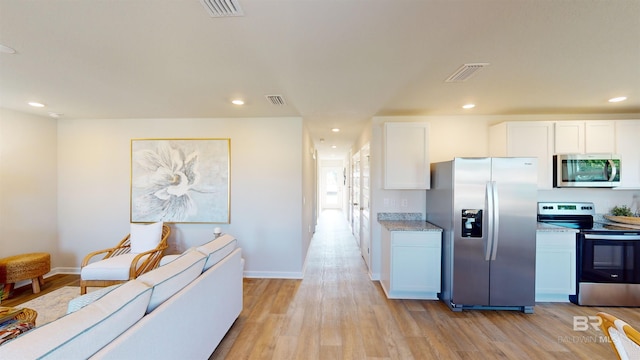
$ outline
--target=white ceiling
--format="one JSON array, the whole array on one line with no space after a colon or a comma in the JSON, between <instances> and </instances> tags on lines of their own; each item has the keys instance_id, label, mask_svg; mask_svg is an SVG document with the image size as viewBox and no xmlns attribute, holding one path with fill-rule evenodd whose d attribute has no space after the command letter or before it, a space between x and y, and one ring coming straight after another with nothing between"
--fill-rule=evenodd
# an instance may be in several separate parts
<instances>
[{"instance_id":1,"label":"white ceiling","mask_svg":"<svg viewBox=\"0 0 640 360\"><path fill-rule=\"evenodd\" d=\"M0 0L0 43L16 49L16 54L0 53L0 107L45 115L52 111L68 118L302 117L322 155L345 153L361 132L366 121L375 115L458 115L640 113L640 0L367 0L239 0L245 15L240 17L211 18L198 0L123 0L119 1L53 0ZM444 80L464 63L491 63L466 82L447 84ZM283 95L288 105L278 107L266 102L265 95ZM45 109L32 109L25 103L33 99L47 104ZM614 104L606 102L610 97L625 95L629 100ZM241 107L230 104L231 98L242 97L247 103ZM462 110L461 105L471 102L478 104L473 110ZM332 126L343 129L339 134L330 133ZM332 144L339 146L334 152L327 148Z\"/></svg>"}]
</instances>

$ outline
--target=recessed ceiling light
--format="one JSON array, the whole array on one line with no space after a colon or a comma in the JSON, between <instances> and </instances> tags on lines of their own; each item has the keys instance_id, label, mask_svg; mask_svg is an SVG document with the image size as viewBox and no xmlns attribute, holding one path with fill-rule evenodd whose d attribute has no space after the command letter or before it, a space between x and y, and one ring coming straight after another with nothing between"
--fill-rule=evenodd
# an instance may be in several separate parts
<instances>
[{"instance_id":1,"label":"recessed ceiling light","mask_svg":"<svg viewBox=\"0 0 640 360\"><path fill-rule=\"evenodd\" d=\"M336 149L338 147L336 145L332 145L331 147L332 149Z\"/></svg>"},{"instance_id":2,"label":"recessed ceiling light","mask_svg":"<svg viewBox=\"0 0 640 360\"><path fill-rule=\"evenodd\" d=\"M334 132L338 132L341 130L338 128L332 128L331 131Z\"/></svg>"},{"instance_id":3,"label":"recessed ceiling light","mask_svg":"<svg viewBox=\"0 0 640 360\"><path fill-rule=\"evenodd\" d=\"M41 103L37 102L28 102L29 105L33 107L37 107L42 108L40 107L45 107L45 105Z\"/></svg>"},{"instance_id":4,"label":"recessed ceiling light","mask_svg":"<svg viewBox=\"0 0 640 360\"><path fill-rule=\"evenodd\" d=\"M234 99L236 100L232 100L232 103L236 105L244 105L245 102L244 101L239 99Z\"/></svg>"},{"instance_id":5,"label":"recessed ceiling light","mask_svg":"<svg viewBox=\"0 0 640 360\"><path fill-rule=\"evenodd\" d=\"M475 104L466 104L461 107L465 109L470 109L475 107Z\"/></svg>"},{"instance_id":6,"label":"recessed ceiling light","mask_svg":"<svg viewBox=\"0 0 640 360\"><path fill-rule=\"evenodd\" d=\"M16 50L8 46L1 44L0 45L0 53L13 54L17 53L16 52Z\"/></svg>"},{"instance_id":7,"label":"recessed ceiling light","mask_svg":"<svg viewBox=\"0 0 640 360\"><path fill-rule=\"evenodd\" d=\"M61 118L59 117L63 115L64 114L59 113L51 112L49 112L49 116L53 118Z\"/></svg>"},{"instance_id":8,"label":"recessed ceiling light","mask_svg":"<svg viewBox=\"0 0 640 360\"><path fill-rule=\"evenodd\" d=\"M615 97L608 100L608 101L613 103L618 102L619 102L623 101L627 99L627 97L623 96L619 97Z\"/></svg>"}]
</instances>

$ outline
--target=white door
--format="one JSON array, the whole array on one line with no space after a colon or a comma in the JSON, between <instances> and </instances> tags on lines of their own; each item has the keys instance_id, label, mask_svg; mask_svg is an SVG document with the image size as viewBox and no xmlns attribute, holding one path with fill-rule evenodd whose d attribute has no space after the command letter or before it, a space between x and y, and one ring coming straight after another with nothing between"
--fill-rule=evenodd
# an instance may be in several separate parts
<instances>
[{"instance_id":1,"label":"white door","mask_svg":"<svg viewBox=\"0 0 640 360\"><path fill-rule=\"evenodd\" d=\"M352 231L356 240L357 244L360 245L360 221L361 217L360 204L360 154L358 151L352 158L352 189L351 187L352 194L351 198L352 200L351 204L352 208Z\"/></svg>"},{"instance_id":2,"label":"white door","mask_svg":"<svg viewBox=\"0 0 640 360\"><path fill-rule=\"evenodd\" d=\"M360 179L361 183L360 190L360 203L361 217L360 222L361 226L360 237L360 243L361 253L365 261L368 268L370 269L370 190L370 157L369 146L367 143L360 151L361 156L360 167Z\"/></svg>"},{"instance_id":3,"label":"white door","mask_svg":"<svg viewBox=\"0 0 640 360\"><path fill-rule=\"evenodd\" d=\"M321 193L322 209L341 209L343 200L343 180L344 176L342 167L322 167L321 172L321 185L322 191Z\"/></svg>"}]
</instances>

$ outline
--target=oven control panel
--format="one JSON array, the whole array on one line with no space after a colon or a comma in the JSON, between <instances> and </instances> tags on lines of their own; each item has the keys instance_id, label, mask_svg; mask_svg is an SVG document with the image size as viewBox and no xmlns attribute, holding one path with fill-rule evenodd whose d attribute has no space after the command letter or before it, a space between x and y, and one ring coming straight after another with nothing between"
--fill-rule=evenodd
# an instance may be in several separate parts
<instances>
[{"instance_id":1,"label":"oven control panel","mask_svg":"<svg viewBox=\"0 0 640 360\"><path fill-rule=\"evenodd\" d=\"M538 202L538 215L595 215L595 205L591 202Z\"/></svg>"}]
</instances>

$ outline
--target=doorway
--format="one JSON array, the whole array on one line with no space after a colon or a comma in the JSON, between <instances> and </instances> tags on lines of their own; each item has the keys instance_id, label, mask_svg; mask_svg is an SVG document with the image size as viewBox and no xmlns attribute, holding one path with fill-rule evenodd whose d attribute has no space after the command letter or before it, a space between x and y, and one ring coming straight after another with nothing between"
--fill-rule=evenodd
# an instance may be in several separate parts
<instances>
[{"instance_id":1,"label":"doorway","mask_svg":"<svg viewBox=\"0 0 640 360\"><path fill-rule=\"evenodd\" d=\"M320 183L321 187L321 205L322 209L343 209L344 168L340 166L322 166L321 171Z\"/></svg>"}]
</instances>

